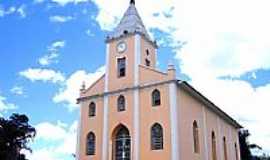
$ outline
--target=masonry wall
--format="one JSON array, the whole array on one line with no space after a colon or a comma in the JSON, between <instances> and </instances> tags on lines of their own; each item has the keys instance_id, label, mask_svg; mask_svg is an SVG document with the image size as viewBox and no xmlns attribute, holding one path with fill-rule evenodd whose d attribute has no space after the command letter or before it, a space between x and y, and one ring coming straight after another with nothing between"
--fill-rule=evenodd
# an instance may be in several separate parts
<instances>
[{"instance_id":1,"label":"masonry wall","mask_svg":"<svg viewBox=\"0 0 270 160\"><path fill-rule=\"evenodd\" d=\"M129 36L120 40L116 40L111 42L110 45L109 63L108 61L109 69L108 75L109 73L109 80L108 87L109 91L114 91L120 89L122 89L128 87L132 87L134 84L134 74L135 70L134 66L135 52L135 45L134 47L135 41L135 37L133 36ZM126 59L126 76L124 77L119 78L117 72L117 60L118 58L122 58L125 57ZM118 53L116 47L117 49L117 44L122 41L125 41L127 44L127 50L123 53Z\"/></svg>"},{"instance_id":2,"label":"masonry wall","mask_svg":"<svg viewBox=\"0 0 270 160\"><path fill-rule=\"evenodd\" d=\"M238 133L237 129L233 127L221 118L211 111L205 106L185 91L183 89L179 89L178 92L179 114L179 122L180 122L179 126L180 134L180 155L182 160L190 159L199 160L212 160L212 131L214 131L216 136L217 143L216 147L217 153L217 159L224 160L223 136L225 136L227 141L227 150L228 160L236 160L236 153L235 149L234 144L237 143L238 151L237 155L239 160L240 160L239 146L238 137ZM199 139L200 153L194 153L193 142L193 123L195 119L198 123L199 131Z\"/></svg>"},{"instance_id":3,"label":"masonry wall","mask_svg":"<svg viewBox=\"0 0 270 160\"><path fill-rule=\"evenodd\" d=\"M168 84L164 84L166 85L162 85L146 88L142 90L141 89L140 96L140 109L141 113L140 120L141 131L140 132L140 139L141 143L140 148L141 156L141 160L169 160L171 157L171 136L170 119L169 114L170 116L169 94L169 89ZM155 123L159 123L163 128L164 142L163 146L163 150L151 150L151 128ZM161 105L159 106L152 106L152 99L151 94L154 89L158 89L160 91L161 95Z\"/></svg>"},{"instance_id":4,"label":"masonry wall","mask_svg":"<svg viewBox=\"0 0 270 160\"><path fill-rule=\"evenodd\" d=\"M80 150L79 152L80 156L80 160L90 160L88 159L95 160L101 160L102 150L102 140L103 126L102 128L103 120L103 98L101 97L88 101L82 102L81 105L81 118L80 145ZM96 136L96 151L95 155L87 156L86 153L86 143L87 135L91 130ZM89 113L88 107L91 102L95 102L96 104L96 116L92 117L89 117L88 113Z\"/></svg>"}]
</instances>

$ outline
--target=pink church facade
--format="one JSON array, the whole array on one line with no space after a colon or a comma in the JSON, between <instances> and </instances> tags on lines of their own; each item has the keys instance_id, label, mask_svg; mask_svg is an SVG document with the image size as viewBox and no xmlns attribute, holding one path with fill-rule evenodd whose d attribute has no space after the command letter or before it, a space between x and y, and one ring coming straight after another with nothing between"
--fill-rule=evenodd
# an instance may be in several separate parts
<instances>
[{"instance_id":1,"label":"pink church facade","mask_svg":"<svg viewBox=\"0 0 270 160\"><path fill-rule=\"evenodd\" d=\"M229 116L185 81L177 80L174 65L169 65L167 72L162 72L156 69L157 49L156 43L152 41L146 30L136 9L134 1L131 1L129 7L117 28L106 38L106 71L104 75L92 85L88 88L82 88L80 97L77 99L80 106L80 120L77 147L77 160L149 160L153 159L158 160L240 160L240 153L238 135L238 131L241 127L238 123Z\"/></svg>"}]
</instances>

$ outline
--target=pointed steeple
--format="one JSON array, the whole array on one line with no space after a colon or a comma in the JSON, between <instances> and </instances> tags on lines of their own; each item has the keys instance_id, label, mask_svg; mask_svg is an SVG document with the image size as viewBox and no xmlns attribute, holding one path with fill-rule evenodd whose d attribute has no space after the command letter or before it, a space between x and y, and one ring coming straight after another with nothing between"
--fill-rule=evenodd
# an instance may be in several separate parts
<instances>
[{"instance_id":1,"label":"pointed steeple","mask_svg":"<svg viewBox=\"0 0 270 160\"><path fill-rule=\"evenodd\" d=\"M143 36L149 41L156 45L155 42L152 41L146 29L138 12L135 6L135 0L131 0L130 3L129 7L125 13L117 27L114 30L114 31L107 36L107 41L114 40L112 39L117 39L124 36L137 33L142 35Z\"/></svg>"},{"instance_id":2,"label":"pointed steeple","mask_svg":"<svg viewBox=\"0 0 270 160\"><path fill-rule=\"evenodd\" d=\"M131 0L130 3L130 4L134 4L135 6L135 0Z\"/></svg>"}]
</instances>

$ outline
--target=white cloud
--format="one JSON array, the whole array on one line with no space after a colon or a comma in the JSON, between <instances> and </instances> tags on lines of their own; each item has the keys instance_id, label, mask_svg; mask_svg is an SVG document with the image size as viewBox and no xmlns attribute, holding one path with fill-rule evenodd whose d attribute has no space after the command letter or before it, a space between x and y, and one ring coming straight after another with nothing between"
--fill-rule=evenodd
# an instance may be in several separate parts
<instances>
[{"instance_id":1,"label":"white cloud","mask_svg":"<svg viewBox=\"0 0 270 160\"><path fill-rule=\"evenodd\" d=\"M42 3L46 0L34 0L34 3Z\"/></svg>"},{"instance_id":2,"label":"white cloud","mask_svg":"<svg viewBox=\"0 0 270 160\"><path fill-rule=\"evenodd\" d=\"M76 121L65 131L67 131L67 135L64 139L62 144L57 147L55 151L59 153L68 155L75 154L76 152L77 133L78 126L78 122Z\"/></svg>"},{"instance_id":3,"label":"white cloud","mask_svg":"<svg viewBox=\"0 0 270 160\"><path fill-rule=\"evenodd\" d=\"M26 9L25 5L22 5L17 8L14 6L12 6L6 9L2 6L0 4L0 17L3 17L8 15L15 14L15 13L18 14L21 18L25 18L26 16L25 7Z\"/></svg>"},{"instance_id":4,"label":"white cloud","mask_svg":"<svg viewBox=\"0 0 270 160\"><path fill-rule=\"evenodd\" d=\"M0 5L0 17L3 17L5 14L4 8Z\"/></svg>"},{"instance_id":5,"label":"white cloud","mask_svg":"<svg viewBox=\"0 0 270 160\"><path fill-rule=\"evenodd\" d=\"M237 119L245 128L249 129L252 135L250 138L251 142L254 142L261 146L270 153L270 128L265 127L270 120L268 113L270 112L269 106L270 84L255 89L247 82L239 80L224 80L216 79L209 77L211 78L207 78L193 79L191 82L193 86L194 86L206 96L230 115Z\"/></svg>"},{"instance_id":6,"label":"white cloud","mask_svg":"<svg viewBox=\"0 0 270 160\"><path fill-rule=\"evenodd\" d=\"M26 70L20 72L19 75L28 79L34 82L38 81L54 83L58 84L60 88L53 98L54 103L64 103L67 108L71 111L79 107L76 103L76 100L79 96L80 91L82 83L85 82L86 86L90 86L92 84L99 78L103 75L105 71L105 66L98 68L95 72L91 73L87 73L87 72L83 70L79 70L75 72L68 77L66 78L61 72L49 69L34 68L30 68Z\"/></svg>"},{"instance_id":7,"label":"white cloud","mask_svg":"<svg viewBox=\"0 0 270 160\"><path fill-rule=\"evenodd\" d=\"M77 4L85 2L88 2L90 0L34 0L35 3L42 3L46 1L52 2L57 4L61 6L65 6L65 5L70 3Z\"/></svg>"},{"instance_id":8,"label":"white cloud","mask_svg":"<svg viewBox=\"0 0 270 160\"><path fill-rule=\"evenodd\" d=\"M16 12L16 7L12 6L8 8L5 13L7 15L12 14Z\"/></svg>"},{"instance_id":9,"label":"white cloud","mask_svg":"<svg viewBox=\"0 0 270 160\"><path fill-rule=\"evenodd\" d=\"M59 54L55 52L51 52L53 53L50 53L46 55L42 56L44 57L39 58L38 62L39 62L40 65L45 66L49 65L54 62L55 63L56 63L58 62L54 59L58 58Z\"/></svg>"},{"instance_id":10,"label":"white cloud","mask_svg":"<svg viewBox=\"0 0 270 160\"><path fill-rule=\"evenodd\" d=\"M20 86L15 86L12 88L11 89L10 91L12 91L10 92L16 95L24 95L24 88Z\"/></svg>"},{"instance_id":11,"label":"white cloud","mask_svg":"<svg viewBox=\"0 0 270 160\"><path fill-rule=\"evenodd\" d=\"M63 6L69 3L73 3L76 4L90 1L88 0L50 0L53 2L58 3L58 4Z\"/></svg>"},{"instance_id":12,"label":"white cloud","mask_svg":"<svg viewBox=\"0 0 270 160\"><path fill-rule=\"evenodd\" d=\"M92 37L96 36L95 35L89 28L88 31L87 29L85 33L87 34L87 36Z\"/></svg>"},{"instance_id":13,"label":"white cloud","mask_svg":"<svg viewBox=\"0 0 270 160\"><path fill-rule=\"evenodd\" d=\"M136 5L146 26L149 28L157 28L170 34L175 43L179 41L188 41L182 52L177 51L177 58L181 59L183 63L182 69L184 73L193 74L199 69L206 69L212 75L218 76L230 74L231 75L238 75L259 68L270 68L270 43L266 37L270 36L270 32L268 28L270 27L270 22L265 21L270 12L266 6L270 5L270 1L264 0L259 2L255 1L251 1L247 2L242 0L236 2L232 0L224 1L207 0L198 2L187 0L152 1L147 1L137 0ZM99 0L93 0L99 9L96 19L103 30L112 30L116 25L128 5L128 1L124 0L120 0L117 6L113 1ZM195 63L198 68L193 67ZM228 14L228 8L230 8L230 12ZM157 16L153 13L159 13ZM245 6L241 5L245 2ZM238 11L241 7L241 12ZM250 12L252 10L257 12Z\"/></svg>"},{"instance_id":14,"label":"white cloud","mask_svg":"<svg viewBox=\"0 0 270 160\"><path fill-rule=\"evenodd\" d=\"M25 5L21 5L17 10L17 13L23 18L27 17L26 16L26 14L25 10L26 6Z\"/></svg>"},{"instance_id":15,"label":"white cloud","mask_svg":"<svg viewBox=\"0 0 270 160\"><path fill-rule=\"evenodd\" d=\"M7 102L5 97L4 97L0 95L0 116L2 116L2 113L6 113L7 111L17 109L18 107L18 106L12 103Z\"/></svg>"},{"instance_id":16,"label":"white cloud","mask_svg":"<svg viewBox=\"0 0 270 160\"><path fill-rule=\"evenodd\" d=\"M75 121L69 126L66 124L59 121L59 122L55 123L43 122L39 124L37 124L35 128L37 129L37 135L35 143L39 145L39 142L44 141L50 145L45 145L40 148L33 148L33 153L31 154L27 152L26 153L28 159L35 160L55 160L68 159L72 159L72 154L74 154L76 150L77 129L78 123L79 122Z\"/></svg>"},{"instance_id":17,"label":"white cloud","mask_svg":"<svg viewBox=\"0 0 270 160\"><path fill-rule=\"evenodd\" d=\"M68 16L54 15L56 16L52 16L49 18L51 22L60 23L64 23L70 21L74 19L72 16Z\"/></svg>"},{"instance_id":18,"label":"white cloud","mask_svg":"<svg viewBox=\"0 0 270 160\"><path fill-rule=\"evenodd\" d=\"M28 152L26 152L26 157L31 160L61 160L61 158L59 158L59 156L54 152L54 148L44 148L37 150L33 151L33 153L32 154Z\"/></svg>"},{"instance_id":19,"label":"white cloud","mask_svg":"<svg viewBox=\"0 0 270 160\"><path fill-rule=\"evenodd\" d=\"M50 48L49 46L49 50L53 50L59 48L63 48L65 45L65 41L55 41L51 46Z\"/></svg>"},{"instance_id":20,"label":"white cloud","mask_svg":"<svg viewBox=\"0 0 270 160\"><path fill-rule=\"evenodd\" d=\"M53 63L57 63L58 62L57 59L59 56L59 50L65 47L66 42L62 40L60 41L56 41L51 44L48 48L48 53L42 57L41 58L40 57L38 61L40 65L45 66L49 65Z\"/></svg>"},{"instance_id":21,"label":"white cloud","mask_svg":"<svg viewBox=\"0 0 270 160\"><path fill-rule=\"evenodd\" d=\"M49 69L31 68L28 69L20 72L19 75L28 79L32 81L32 82L39 81L48 82L57 83L64 82L65 80L65 78L61 72L59 72Z\"/></svg>"},{"instance_id":22,"label":"white cloud","mask_svg":"<svg viewBox=\"0 0 270 160\"><path fill-rule=\"evenodd\" d=\"M64 138L67 137L67 134L65 129L66 128L61 125L57 124L53 124L46 122L36 125L37 134L38 133L36 138L39 139L43 139L49 141L53 141L66 139Z\"/></svg>"},{"instance_id":23,"label":"white cloud","mask_svg":"<svg viewBox=\"0 0 270 160\"><path fill-rule=\"evenodd\" d=\"M106 67L102 67L98 69L93 73L87 73L86 71L82 70L77 71L75 72L67 78L64 85L55 96L54 95L53 101L57 103L61 103L62 102L67 103L67 107L71 110L72 110L78 107L77 103L76 105L76 100L79 96L79 91L81 87L82 82L86 82L86 86L90 86L93 83L104 74L105 68Z\"/></svg>"},{"instance_id":24,"label":"white cloud","mask_svg":"<svg viewBox=\"0 0 270 160\"><path fill-rule=\"evenodd\" d=\"M251 141L257 143L270 152L270 141L269 128L265 127L270 120L270 117L266 115L269 111L269 106L270 84L257 88L253 88L249 83L240 80L236 81L218 79L218 77L231 75L237 77L247 72L260 69L270 69L270 42L268 38L270 35L270 21L266 21L270 12L268 8L270 1L266 0L257 1L233 0L220 1L214 0L195 1L193 0L170 0L166 1L162 0L150 1L136 0L136 6L147 28L156 28L169 34L176 48L179 41L183 41L187 42L182 50L174 49L175 57L179 62L181 71L191 78L191 83L203 93L217 104L224 110L238 119L251 131ZM119 0L118 5L114 5L115 1L97 0L92 0L97 6L99 10L96 19L102 30L112 30L117 24L122 16L128 5L128 1L124 0ZM166 45L172 46L170 43Z\"/></svg>"}]
</instances>

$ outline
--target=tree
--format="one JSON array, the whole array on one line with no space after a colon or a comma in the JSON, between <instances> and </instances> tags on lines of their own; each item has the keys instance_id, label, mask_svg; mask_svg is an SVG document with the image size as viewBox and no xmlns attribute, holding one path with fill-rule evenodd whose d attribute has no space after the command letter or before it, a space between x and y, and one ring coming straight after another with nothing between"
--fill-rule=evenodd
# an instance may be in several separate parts
<instances>
[{"instance_id":1,"label":"tree","mask_svg":"<svg viewBox=\"0 0 270 160\"><path fill-rule=\"evenodd\" d=\"M257 158L254 156L252 156L251 149L256 149L256 148L261 150L262 148L256 144L250 144L248 140L248 138L250 135L249 131L247 130L243 130L239 131L239 138L240 146L241 160L252 160Z\"/></svg>"},{"instance_id":2,"label":"tree","mask_svg":"<svg viewBox=\"0 0 270 160\"><path fill-rule=\"evenodd\" d=\"M29 120L27 116L18 114L13 114L9 119L5 119L0 117L0 154L1 160L26 160L25 155L20 152L23 150L27 150L31 152L31 148L27 145L30 141L34 139L36 132L35 128L28 124Z\"/></svg>"}]
</instances>

